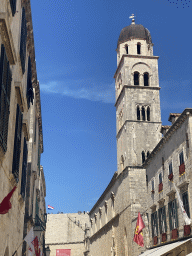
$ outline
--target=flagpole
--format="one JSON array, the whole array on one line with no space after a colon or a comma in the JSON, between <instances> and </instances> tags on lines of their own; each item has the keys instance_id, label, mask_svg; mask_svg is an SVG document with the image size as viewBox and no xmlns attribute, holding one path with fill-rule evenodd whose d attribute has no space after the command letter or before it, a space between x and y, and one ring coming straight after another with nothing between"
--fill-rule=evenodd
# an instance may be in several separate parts
<instances>
[{"instance_id":1,"label":"flagpole","mask_svg":"<svg viewBox=\"0 0 192 256\"><path fill-rule=\"evenodd\" d=\"M14 256L17 252L17 251L22 244L23 244L24 240L23 238L23 240L16 250L13 254L12 256Z\"/></svg>"}]
</instances>

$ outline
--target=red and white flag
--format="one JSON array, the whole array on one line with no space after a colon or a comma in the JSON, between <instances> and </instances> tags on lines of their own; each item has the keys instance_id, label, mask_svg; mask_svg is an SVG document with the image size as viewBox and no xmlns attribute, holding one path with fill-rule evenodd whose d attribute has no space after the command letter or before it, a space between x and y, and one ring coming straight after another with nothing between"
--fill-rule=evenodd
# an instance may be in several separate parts
<instances>
[{"instance_id":1,"label":"red and white flag","mask_svg":"<svg viewBox=\"0 0 192 256\"><path fill-rule=\"evenodd\" d=\"M29 251L33 253L35 253L33 241L34 241L34 237L33 226L31 229L24 239L27 243L29 246Z\"/></svg>"}]
</instances>

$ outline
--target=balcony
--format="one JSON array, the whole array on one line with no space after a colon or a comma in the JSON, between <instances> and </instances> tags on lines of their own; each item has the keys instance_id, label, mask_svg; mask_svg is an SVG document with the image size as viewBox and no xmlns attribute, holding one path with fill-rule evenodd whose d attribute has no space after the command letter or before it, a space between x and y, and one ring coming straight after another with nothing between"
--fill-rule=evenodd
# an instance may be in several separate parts
<instances>
[{"instance_id":1,"label":"balcony","mask_svg":"<svg viewBox=\"0 0 192 256\"><path fill-rule=\"evenodd\" d=\"M179 167L179 175L182 176L185 172L185 164L183 162Z\"/></svg>"},{"instance_id":2,"label":"balcony","mask_svg":"<svg viewBox=\"0 0 192 256\"><path fill-rule=\"evenodd\" d=\"M159 185L158 193L159 191L159 193L163 191L163 184L162 181Z\"/></svg>"}]
</instances>

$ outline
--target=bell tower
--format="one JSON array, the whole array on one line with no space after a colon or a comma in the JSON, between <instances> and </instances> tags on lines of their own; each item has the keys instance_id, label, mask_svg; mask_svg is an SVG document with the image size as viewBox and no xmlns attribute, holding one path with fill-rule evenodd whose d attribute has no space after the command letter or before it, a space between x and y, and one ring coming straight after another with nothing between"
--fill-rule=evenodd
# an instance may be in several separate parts
<instances>
[{"instance_id":1,"label":"bell tower","mask_svg":"<svg viewBox=\"0 0 192 256\"><path fill-rule=\"evenodd\" d=\"M116 105L117 152L118 174L127 167L140 167L161 138L161 118L159 93L158 60L159 57L153 55L153 46L150 32L143 25L135 24L134 16L132 16L132 24L122 29L117 44L117 68L114 76L116 89Z\"/></svg>"}]
</instances>

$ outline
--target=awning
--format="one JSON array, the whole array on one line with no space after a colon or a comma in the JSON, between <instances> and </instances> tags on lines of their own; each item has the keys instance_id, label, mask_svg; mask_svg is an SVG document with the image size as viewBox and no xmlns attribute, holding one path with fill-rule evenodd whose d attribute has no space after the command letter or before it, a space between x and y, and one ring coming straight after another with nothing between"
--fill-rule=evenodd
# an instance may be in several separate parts
<instances>
[{"instance_id":1,"label":"awning","mask_svg":"<svg viewBox=\"0 0 192 256\"><path fill-rule=\"evenodd\" d=\"M146 251L145 252L140 254L142 256L159 256L163 255L168 252L169 252L177 247L181 246L182 245L190 240L192 241L191 237L190 239L184 240L185 241L180 241L173 243L165 245L163 245L159 247L152 249L150 249ZM188 255L192 256L192 253L188 254Z\"/></svg>"}]
</instances>

